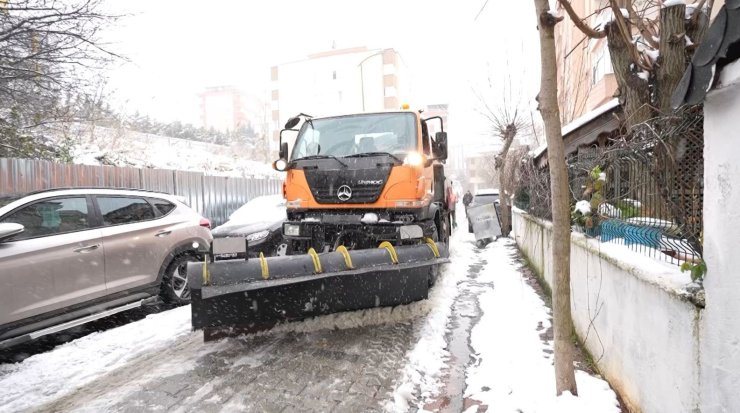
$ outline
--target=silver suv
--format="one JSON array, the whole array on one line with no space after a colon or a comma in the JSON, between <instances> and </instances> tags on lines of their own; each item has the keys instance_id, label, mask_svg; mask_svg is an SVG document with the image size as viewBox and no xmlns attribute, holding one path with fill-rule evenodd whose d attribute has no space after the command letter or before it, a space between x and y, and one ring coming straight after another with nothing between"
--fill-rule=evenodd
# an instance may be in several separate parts
<instances>
[{"instance_id":1,"label":"silver suv","mask_svg":"<svg viewBox=\"0 0 740 413\"><path fill-rule=\"evenodd\" d=\"M198 250L207 248L211 241L210 223L175 197L167 194L136 190L98 189L77 189L48 190L16 198L0 196L0 349L158 300L158 296L171 303L181 304L189 301L186 274L187 262L201 259Z\"/></svg>"}]
</instances>

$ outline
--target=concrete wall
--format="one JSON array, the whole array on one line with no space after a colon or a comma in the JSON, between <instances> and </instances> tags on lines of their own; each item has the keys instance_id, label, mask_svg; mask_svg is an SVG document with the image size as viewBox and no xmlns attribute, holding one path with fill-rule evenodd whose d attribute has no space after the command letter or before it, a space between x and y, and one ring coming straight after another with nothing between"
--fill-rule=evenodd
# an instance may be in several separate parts
<instances>
[{"instance_id":1,"label":"concrete wall","mask_svg":"<svg viewBox=\"0 0 740 413\"><path fill-rule=\"evenodd\" d=\"M702 412L740 412L740 289L740 256L735 249L740 231L740 167L738 159L740 145L737 119L740 112L740 61L736 61L733 65L726 67L722 73L720 88L710 93L705 100L705 121L704 228L704 257L709 270L704 283L707 303L702 325L702 367L701 372Z\"/></svg>"},{"instance_id":2,"label":"concrete wall","mask_svg":"<svg viewBox=\"0 0 740 413\"><path fill-rule=\"evenodd\" d=\"M579 234L573 234L571 244L571 279L573 319L577 332L596 362L601 372L624 399L631 411L654 412L693 412L699 407L699 340L698 335L701 310L688 301L683 286L691 280L675 266L659 262L619 245L603 244ZM552 225L515 209L513 216L514 236L523 253L548 284L552 286Z\"/></svg>"}]
</instances>

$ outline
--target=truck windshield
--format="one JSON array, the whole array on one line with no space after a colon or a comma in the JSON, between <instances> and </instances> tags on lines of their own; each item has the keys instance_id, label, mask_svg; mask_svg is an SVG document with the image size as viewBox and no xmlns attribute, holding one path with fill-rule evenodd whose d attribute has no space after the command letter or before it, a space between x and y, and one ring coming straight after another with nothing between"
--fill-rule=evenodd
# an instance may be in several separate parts
<instances>
[{"instance_id":1,"label":"truck windshield","mask_svg":"<svg viewBox=\"0 0 740 413\"><path fill-rule=\"evenodd\" d=\"M417 150L417 139L416 118L413 113L382 113L378 114L364 114L312 120L304 123L297 137L291 159L294 160L310 156L328 156L341 157L365 153L386 152L395 155L400 155Z\"/></svg>"}]
</instances>

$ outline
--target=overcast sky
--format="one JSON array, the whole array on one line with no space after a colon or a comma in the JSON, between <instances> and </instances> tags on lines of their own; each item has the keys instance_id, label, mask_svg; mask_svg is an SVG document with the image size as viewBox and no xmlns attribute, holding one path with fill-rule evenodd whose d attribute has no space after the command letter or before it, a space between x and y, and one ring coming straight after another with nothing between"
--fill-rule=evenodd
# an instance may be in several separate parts
<instances>
[{"instance_id":1,"label":"overcast sky","mask_svg":"<svg viewBox=\"0 0 740 413\"><path fill-rule=\"evenodd\" d=\"M128 15L105 35L115 50L127 56L131 61L111 69L109 85L122 109L131 112L137 110L164 121L179 120L198 124L198 102L195 95L207 86L236 85L256 95L261 95L270 89L270 66L303 58L308 54L328 50L334 42L337 48L364 46L371 48L396 48L407 65L412 79L415 103L450 103L450 120L456 134L467 141L478 141L486 131L486 124L475 110L480 105L472 90L477 90L496 106L502 85L511 83L515 89L521 88L524 104L534 96L539 86L539 62L533 3L525 0L490 0L476 20L485 0L446 1L438 0L378 0L368 1L326 0L252 0L248 1L126 0L109 3L115 12Z\"/></svg>"}]
</instances>

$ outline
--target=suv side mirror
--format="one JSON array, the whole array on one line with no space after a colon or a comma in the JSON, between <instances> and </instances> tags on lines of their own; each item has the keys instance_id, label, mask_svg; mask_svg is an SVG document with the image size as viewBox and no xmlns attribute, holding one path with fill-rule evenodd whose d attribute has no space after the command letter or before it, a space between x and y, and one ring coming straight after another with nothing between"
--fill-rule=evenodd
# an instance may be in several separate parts
<instances>
[{"instance_id":1,"label":"suv side mirror","mask_svg":"<svg viewBox=\"0 0 740 413\"><path fill-rule=\"evenodd\" d=\"M24 226L20 224L12 223L0 223L0 243L24 231Z\"/></svg>"},{"instance_id":2,"label":"suv side mirror","mask_svg":"<svg viewBox=\"0 0 740 413\"><path fill-rule=\"evenodd\" d=\"M448 155L447 144L447 132L442 131L435 134L435 139L433 143L433 150L435 158L442 160L446 160Z\"/></svg>"}]
</instances>

